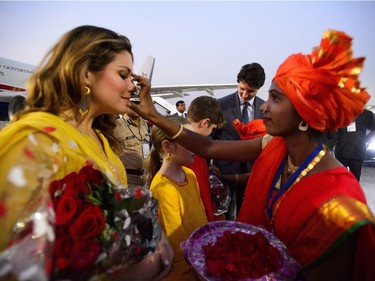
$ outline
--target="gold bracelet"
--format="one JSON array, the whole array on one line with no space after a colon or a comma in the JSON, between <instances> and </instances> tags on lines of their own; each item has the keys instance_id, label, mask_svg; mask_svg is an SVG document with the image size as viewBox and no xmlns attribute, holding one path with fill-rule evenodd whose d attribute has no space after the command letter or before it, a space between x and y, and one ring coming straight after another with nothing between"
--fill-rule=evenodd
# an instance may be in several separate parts
<instances>
[{"instance_id":1,"label":"gold bracelet","mask_svg":"<svg viewBox=\"0 0 375 281\"><path fill-rule=\"evenodd\" d=\"M178 124L180 125L180 128L178 132L172 137L171 136L171 140L175 140L178 136L179 137L183 130L183 125L182 124Z\"/></svg>"}]
</instances>

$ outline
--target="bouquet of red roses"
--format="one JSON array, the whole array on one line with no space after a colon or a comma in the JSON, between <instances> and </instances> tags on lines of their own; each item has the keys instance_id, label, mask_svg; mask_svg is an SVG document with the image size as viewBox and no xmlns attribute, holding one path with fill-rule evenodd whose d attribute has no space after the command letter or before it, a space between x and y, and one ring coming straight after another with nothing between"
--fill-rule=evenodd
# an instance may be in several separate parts
<instances>
[{"instance_id":1,"label":"bouquet of red roses","mask_svg":"<svg viewBox=\"0 0 375 281\"><path fill-rule=\"evenodd\" d=\"M89 164L81 169L78 173L73 172L62 179L53 181L50 185L49 190L56 216L56 237L53 254L54 271L53 276L66 279L85 280L94 274L111 273L122 266L139 261L142 257L155 250L160 234L160 230L155 222L156 216L152 209L156 207L149 190L138 188L127 188L115 187L104 174L94 168Z\"/></svg>"}]
</instances>

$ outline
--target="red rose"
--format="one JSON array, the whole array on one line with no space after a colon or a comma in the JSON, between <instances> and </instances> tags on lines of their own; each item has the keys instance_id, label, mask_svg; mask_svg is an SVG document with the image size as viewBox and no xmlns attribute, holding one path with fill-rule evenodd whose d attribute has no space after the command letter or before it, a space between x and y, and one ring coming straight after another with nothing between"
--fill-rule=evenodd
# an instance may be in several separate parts
<instances>
[{"instance_id":1,"label":"red rose","mask_svg":"<svg viewBox=\"0 0 375 281\"><path fill-rule=\"evenodd\" d=\"M72 254L73 241L68 234L64 234L61 230L57 234L56 239L54 243L54 255L57 256L56 263L56 268L59 269L63 269L69 266L71 262L70 260L71 252Z\"/></svg>"},{"instance_id":2,"label":"red rose","mask_svg":"<svg viewBox=\"0 0 375 281\"><path fill-rule=\"evenodd\" d=\"M64 193L71 193L81 195L88 195L90 192L87 184L88 180L81 174L72 173L68 175L68 178L64 178L64 180L65 188Z\"/></svg>"},{"instance_id":3,"label":"red rose","mask_svg":"<svg viewBox=\"0 0 375 281\"><path fill-rule=\"evenodd\" d=\"M49 193L53 203L53 206L57 206L60 200L62 191L63 189L63 185L62 181L58 180L54 180L49 186Z\"/></svg>"},{"instance_id":4,"label":"red rose","mask_svg":"<svg viewBox=\"0 0 375 281\"><path fill-rule=\"evenodd\" d=\"M77 173L75 172L73 172L67 175L62 179L60 180L61 184L61 185L65 185L70 183L71 182L75 181L76 177L77 179Z\"/></svg>"},{"instance_id":5,"label":"red rose","mask_svg":"<svg viewBox=\"0 0 375 281\"><path fill-rule=\"evenodd\" d=\"M99 185L102 181L102 176L101 172L97 170L92 168L92 166L84 166L79 172L79 177L82 177L85 181L91 183L89 184Z\"/></svg>"},{"instance_id":6,"label":"red rose","mask_svg":"<svg viewBox=\"0 0 375 281\"><path fill-rule=\"evenodd\" d=\"M56 192L59 191L61 191L63 187L62 182L58 180L56 180L52 182L49 187L49 192L52 198L56 196Z\"/></svg>"},{"instance_id":7,"label":"red rose","mask_svg":"<svg viewBox=\"0 0 375 281\"><path fill-rule=\"evenodd\" d=\"M56 225L63 225L69 223L75 216L81 208L82 204L81 200L74 194L66 194L64 193L60 200L55 208L56 218Z\"/></svg>"},{"instance_id":8,"label":"red rose","mask_svg":"<svg viewBox=\"0 0 375 281\"><path fill-rule=\"evenodd\" d=\"M92 240L88 241L78 241L78 242L74 244L72 251L71 258L71 264L72 268L81 271L86 271L90 269L94 270L95 269L94 264L97 258L101 251L101 247L98 241Z\"/></svg>"},{"instance_id":9,"label":"red rose","mask_svg":"<svg viewBox=\"0 0 375 281\"><path fill-rule=\"evenodd\" d=\"M98 237L104 228L105 223L105 219L102 210L98 207L92 204L91 204L82 211L82 212L72 225L70 226L69 231L74 241L90 239Z\"/></svg>"}]
</instances>

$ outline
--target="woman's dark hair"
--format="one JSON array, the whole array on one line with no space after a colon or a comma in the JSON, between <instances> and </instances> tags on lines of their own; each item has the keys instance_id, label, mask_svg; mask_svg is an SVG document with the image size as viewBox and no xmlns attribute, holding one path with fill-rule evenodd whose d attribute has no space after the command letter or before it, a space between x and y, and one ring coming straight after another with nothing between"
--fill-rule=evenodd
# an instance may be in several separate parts
<instances>
[{"instance_id":1,"label":"woman's dark hair","mask_svg":"<svg viewBox=\"0 0 375 281\"><path fill-rule=\"evenodd\" d=\"M264 84L265 80L265 73L263 68L260 64L256 63L250 63L252 64L247 64L241 67L240 71L237 76L237 82L243 82L256 89L260 89Z\"/></svg>"}]
</instances>

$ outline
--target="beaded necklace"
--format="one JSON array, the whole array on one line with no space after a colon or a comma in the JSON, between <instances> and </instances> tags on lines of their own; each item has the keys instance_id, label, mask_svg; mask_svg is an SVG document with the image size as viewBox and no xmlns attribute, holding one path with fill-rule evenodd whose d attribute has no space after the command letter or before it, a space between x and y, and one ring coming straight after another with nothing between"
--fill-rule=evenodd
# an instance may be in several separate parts
<instances>
[{"instance_id":1,"label":"beaded necklace","mask_svg":"<svg viewBox=\"0 0 375 281\"><path fill-rule=\"evenodd\" d=\"M271 198L275 188L277 182L280 177L282 172L285 168L287 161L287 156L283 161L280 166L275 176L268 194L266 202L266 206L265 211L269 219L273 233L274 231L274 218L279 207L281 203L285 198L287 194L295 184L308 174L323 157L326 153L326 147L321 142L308 157L304 161L300 167L291 176L287 181L280 189L274 197L270 203Z\"/></svg>"},{"instance_id":2,"label":"beaded necklace","mask_svg":"<svg viewBox=\"0 0 375 281\"><path fill-rule=\"evenodd\" d=\"M294 166L291 161L290 156L288 153L287 164L288 164L287 169L287 174L289 175L295 173L299 167L298 166Z\"/></svg>"}]
</instances>

